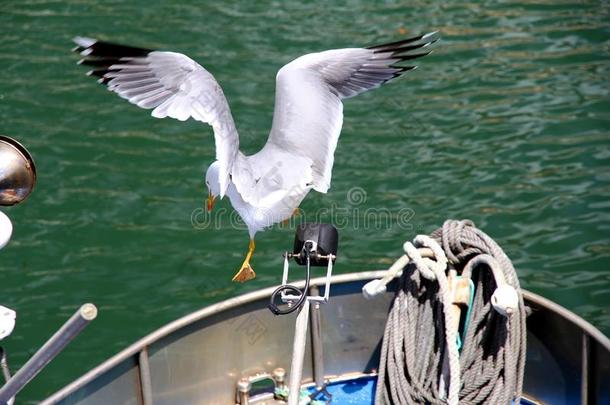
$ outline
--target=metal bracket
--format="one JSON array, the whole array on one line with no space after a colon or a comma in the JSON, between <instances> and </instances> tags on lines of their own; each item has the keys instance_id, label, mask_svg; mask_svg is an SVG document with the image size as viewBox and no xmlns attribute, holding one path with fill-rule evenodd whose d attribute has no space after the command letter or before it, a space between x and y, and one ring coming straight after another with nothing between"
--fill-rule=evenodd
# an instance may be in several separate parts
<instances>
[{"instance_id":1,"label":"metal bracket","mask_svg":"<svg viewBox=\"0 0 610 405\"><path fill-rule=\"evenodd\" d=\"M322 296L309 296L306 298L312 302L324 303L324 304L328 303L329 299L331 281L333 266L333 261L337 257L334 255L331 254L327 255L320 255L319 258L328 260L328 262L325 280L324 295ZM284 252L284 263L282 281L282 286L288 285L289 265L289 259L298 255L288 252ZM281 296L282 301L290 305L300 300L300 296L289 294L282 291ZM307 291L303 292L307 294Z\"/></svg>"}]
</instances>

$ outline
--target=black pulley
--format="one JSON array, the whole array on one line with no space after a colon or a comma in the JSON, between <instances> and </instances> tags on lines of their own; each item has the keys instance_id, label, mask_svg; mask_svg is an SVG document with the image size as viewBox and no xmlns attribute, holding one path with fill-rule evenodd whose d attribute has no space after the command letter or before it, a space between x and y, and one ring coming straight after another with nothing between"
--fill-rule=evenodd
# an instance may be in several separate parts
<instances>
[{"instance_id":1,"label":"black pulley","mask_svg":"<svg viewBox=\"0 0 610 405\"><path fill-rule=\"evenodd\" d=\"M309 252L311 266L328 266L328 254L333 254L333 264L336 259L338 244L338 231L334 226L324 223L305 223L297 226L294 243L293 252L293 256L296 262L300 265L306 265L306 260L305 251Z\"/></svg>"}]
</instances>

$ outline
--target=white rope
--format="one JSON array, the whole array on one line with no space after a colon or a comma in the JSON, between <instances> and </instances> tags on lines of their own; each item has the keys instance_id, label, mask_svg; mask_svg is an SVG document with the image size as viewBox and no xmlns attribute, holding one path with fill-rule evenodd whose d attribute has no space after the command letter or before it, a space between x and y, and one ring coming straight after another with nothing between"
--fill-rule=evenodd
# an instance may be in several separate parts
<instances>
[{"instance_id":1,"label":"white rope","mask_svg":"<svg viewBox=\"0 0 610 405\"><path fill-rule=\"evenodd\" d=\"M417 235L412 243L408 241L404 243L403 248L405 254L395 261L395 263L387 270L385 275L380 279L371 281L363 286L363 294L367 299L371 299L380 294L385 293L387 284L395 278L400 276L404 267L411 263L415 263L417 267L421 270L426 278L432 280L436 279L435 270L445 271L447 264L447 259L441 246L435 241L427 235ZM422 252L425 252L428 256L432 255L436 260L423 256Z\"/></svg>"},{"instance_id":2,"label":"white rope","mask_svg":"<svg viewBox=\"0 0 610 405\"><path fill-rule=\"evenodd\" d=\"M421 403L458 405L456 404L511 403L518 404L521 395L525 357L525 311L517 277L511 262L498 245L469 221L448 221L430 236L418 235L414 240L403 245L405 254L394 263L382 279L369 282L362 290L367 299L386 291L387 285L394 277L401 276L401 283L388 318L382 346L376 397L376 404L412 404ZM464 333L461 354L457 345L457 302L458 283L463 283L464 279L473 280L475 289L470 310L470 322ZM457 279L460 269L462 280ZM480 273L479 269L490 269Z\"/></svg>"},{"instance_id":3,"label":"white rope","mask_svg":"<svg viewBox=\"0 0 610 405\"><path fill-rule=\"evenodd\" d=\"M452 295L449 289L447 277L444 270L435 272L439 287L439 292L443 305L444 322L446 341L445 339L446 349L444 355L448 362L449 374L449 383L447 401L449 405L458 405L460 383L460 365L459 354L457 344L457 330L451 327L454 323L454 315L451 310L453 303ZM443 383L439 383L439 387L442 396L445 390L444 381L448 380L444 372L441 376Z\"/></svg>"}]
</instances>

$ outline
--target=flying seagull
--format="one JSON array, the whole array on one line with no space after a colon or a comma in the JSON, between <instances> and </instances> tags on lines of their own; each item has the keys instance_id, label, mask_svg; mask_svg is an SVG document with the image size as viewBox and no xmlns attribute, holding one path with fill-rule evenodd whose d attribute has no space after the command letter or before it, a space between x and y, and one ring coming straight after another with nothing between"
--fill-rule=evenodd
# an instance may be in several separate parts
<instances>
[{"instance_id":1,"label":"flying seagull","mask_svg":"<svg viewBox=\"0 0 610 405\"><path fill-rule=\"evenodd\" d=\"M152 109L152 116L158 118L169 117L184 121L190 118L209 124L213 127L217 159L207 169L205 179L208 190L208 209L211 210L216 198L228 196L232 205L247 225L250 237L248 252L233 281L244 282L255 277L250 261L255 248L254 238L256 233L274 224L290 218L310 190L326 193L330 186L334 155L343 122L343 100L379 86L415 68L400 63L427 55L430 51L424 49L438 39L434 32L390 43L364 48L346 48L307 54L292 61L279 70L276 77L276 93L272 127L267 142L259 152L248 156L239 151L239 137L226 99L220 86L207 70L184 54L119 45L80 36L73 40L78 46L73 50L85 57L77 63L94 67L87 75L99 77L98 81L123 98L144 109Z\"/></svg>"}]
</instances>

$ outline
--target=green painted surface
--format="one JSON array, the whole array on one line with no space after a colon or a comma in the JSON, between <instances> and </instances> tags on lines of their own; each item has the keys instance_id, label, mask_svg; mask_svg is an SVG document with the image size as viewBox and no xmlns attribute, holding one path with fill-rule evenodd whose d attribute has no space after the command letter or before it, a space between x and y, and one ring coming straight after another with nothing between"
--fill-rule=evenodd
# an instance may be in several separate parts
<instances>
[{"instance_id":1,"label":"green painted surface","mask_svg":"<svg viewBox=\"0 0 610 405\"><path fill-rule=\"evenodd\" d=\"M441 29L443 38L436 52L419 63L420 68L400 81L346 102L344 126L336 156L332 188L326 196L311 192L302 206L307 219L333 220L342 229L337 273L384 268L398 255L403 241L435 229L446 218L471 218L504 247L518 269L524 286L575 311L608 334L610 330L610 191L609 6L598 2L412 2L408 3L352 1L334 5L273 2L224 4L218 2L82 1L69 2L29 0L2 3L0 14L0 133L18 138L31 150L38 164L39 184L27 203L5 210L15 227L12 243L0 253L0 303L18 310L18 327L6 343L13 367L20 366L83 301L99 305L100 317L21 394L22 404L44 397L144 334L180 316L222 299L280 282L281 252L290 246L293 232L288 226L259 234L253 265L259 277L241 286L230 281L247 248L247 231L230 226L235 217L227 201L219 203L220 229L192 225L192 216L199 220L204 198L203 171L215 157L210 128L191 121L157 120L86 78L70 51L73 35L96 36L116 42L184 52L208 68L223 87L234 113L244 151L252 153L264 144L272 115L275 71L302 53L395 40L408 33Z\"/></svg>"}]
</instances>

